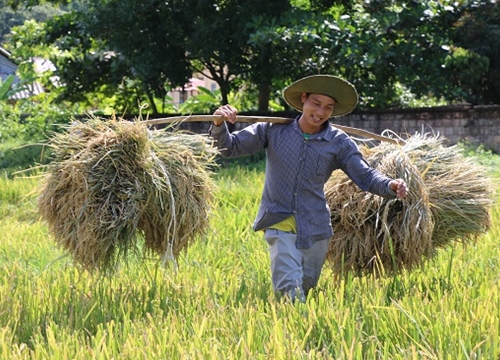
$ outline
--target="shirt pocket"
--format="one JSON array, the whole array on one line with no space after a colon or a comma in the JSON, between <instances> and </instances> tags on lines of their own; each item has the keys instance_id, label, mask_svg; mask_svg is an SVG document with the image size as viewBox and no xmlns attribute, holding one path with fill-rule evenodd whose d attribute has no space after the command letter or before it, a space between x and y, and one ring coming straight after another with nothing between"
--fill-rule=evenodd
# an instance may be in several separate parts
<instances>
[{"instance_id":1,"label":"shirt pocket","mask_svg":"<svg viewBox=\"0 0 500 360\"><path fill-rule=\"evenodd\" d=\"M322 155L318 155L317 157L315 171L315 175L320 177L324 177L329 175L332 170L331 169L331 159L328 157Z\"/></svg>"}]
</instances>

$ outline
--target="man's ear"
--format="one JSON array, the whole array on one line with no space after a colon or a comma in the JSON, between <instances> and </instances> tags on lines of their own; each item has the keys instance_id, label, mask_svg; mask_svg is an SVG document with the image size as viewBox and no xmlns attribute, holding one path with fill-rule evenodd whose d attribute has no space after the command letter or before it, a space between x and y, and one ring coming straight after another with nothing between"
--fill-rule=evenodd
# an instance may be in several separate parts
<instances>
[{"instance_id":1,"label":"man's ear","mask_svg":"<svg viewBox=\"0 0 500 360\"><path fill-rule=\"evenodd\" d=\"M301 95L301 101L303 104L306 100L308 96L306 92L302 92Z\"/></svg>"}]
</instances>

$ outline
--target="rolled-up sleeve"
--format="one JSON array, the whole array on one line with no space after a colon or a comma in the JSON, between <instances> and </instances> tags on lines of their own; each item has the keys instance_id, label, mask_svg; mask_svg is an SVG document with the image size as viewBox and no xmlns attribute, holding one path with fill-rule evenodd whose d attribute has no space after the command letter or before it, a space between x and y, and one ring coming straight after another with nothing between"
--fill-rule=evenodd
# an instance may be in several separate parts
<instances>
[{"instance_id":1,"label":"rolled-up sleeve","mask_svg":"<svg viewBox=\"0 0 500 360\"><path fill-rule=\"evenodd\" d=\"M385 198L392 198L396 197L396 193L390 188L390 183L392 179L386 176L370 166L362 156L362 155L354 142L346 141L347 146L342 153L341 166L342 170L353 180L360 189L370 192Z\"/></svg>"},{"instance_id":2,"label":"rolled-up sleeve","mask_svg":"<svg viewBox=\"0 0 500 360\"><path fill-rule=\"evenodd\" d=\"M241 130L230 133L226 123L224 123L219 126L212 126L209 130L209 135L216 141L216 145L220 152L221 156L228 157L236 157L254 154L265 148L267 145L267 127L272 124L266 123L258 123L248 126Z\"/></svg>"}]
</instances>

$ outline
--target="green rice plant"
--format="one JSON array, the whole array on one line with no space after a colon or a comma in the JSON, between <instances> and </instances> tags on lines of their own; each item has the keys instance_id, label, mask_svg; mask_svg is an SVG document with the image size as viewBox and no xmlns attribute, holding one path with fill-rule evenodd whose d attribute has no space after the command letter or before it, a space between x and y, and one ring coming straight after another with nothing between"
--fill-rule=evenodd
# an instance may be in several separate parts
<instances>
[{"instance_id":1,"label":"green rice plant","mask_svg":"<svg viewBox=\"0 0 500 360\"><path fill-rule=\"evenodd\" d=\"M25 176L22 174L12 175L9 170L0 174L0 218L4 218L8 219L12 218L18 221L33 221L39 217L33 202L35 196L35 190L38 185L39 181L35 176Z\"/></svg>"},{"instance_id":2,"label":"green rice plant","mask_svg":"<svg viewBox=\"0 0 500 360\"><path fill-rule=\"evenodd\" d=\"M36 210L36 198L29 195L40 179L3 178L0 189L0 198L12 205L11 211L0 217L0 359L247 359L497 359L500 355L500 296L498 288L500 264L500 203L496 202L491 211L492 224L489 231L472 244L454 243L440 250L421 267L382 278L371 275L360 277L348 274L338 281L332 281L333 270L327 267L318 285L304 304L278 300L272 291L267 250L262 234L253 232L250 227L258 207L263 181L262 170L237 167L217 170L214 179L219 189L209 216L210 228L200 240L195 242L177 258L178 267L161 266L157 258L131 260L120 265L113 277L83 271L61 250L50 236L46 225L35 216L27 220L22 215L26 206Z\"/></svg>"}]
</instances>

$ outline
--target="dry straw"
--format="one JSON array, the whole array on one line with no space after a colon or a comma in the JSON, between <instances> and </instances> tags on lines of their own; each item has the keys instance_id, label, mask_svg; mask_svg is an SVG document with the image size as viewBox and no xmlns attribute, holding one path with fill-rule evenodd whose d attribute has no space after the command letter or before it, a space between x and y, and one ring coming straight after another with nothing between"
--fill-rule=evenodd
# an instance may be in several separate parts
<instances>
[{"instance_id":1,"label":"dry straw","mask_svg":"<svg viewBox=\"0 0 500 360\"><path fill-rule=\"evenodd\" d=\"M197 237L202 235L208 227L208 215L215 186L210 175L211 168L215 163L215 150L205 136L175 131L172 127L162 130L149 130L145 124L138 121L131 122L120 119L105 120L97 118L91 118L84 122L75 122L63 133L54 136L51 141L55 157L48 168L39 199L38 207L57 243L67 251L77 263L88 269L110 270L130 252L140 251L158 254L164 260L173 259Z\"/></svg>"},{"instance_id":2,"label":"dry straw","mask_svg":"<svg viewBox=\"0 0 500 360\"><path fill-rule=\"evenodd\" d=\"M339 275L351 272L357 275L372 273L378 275L390 274L405 269L413 269L435 254L436 250L456 242L466 244L476 240L489 229L490 223L489 211L494 191L491 180L487 175L486 169L463 155L457 146L447 147L443 144L444 138L439 136L415 134L409 138L403 146L384 143L372 148L363 147L362 152L369 163L381 172L393 178L403 178L409 186L409 195L403 200L389 200L361 191L344 173L336 172L325 186L325 192L330 209L334 232L328 253L328 260L335 274Z\"/></svg>"}]
</instances>

